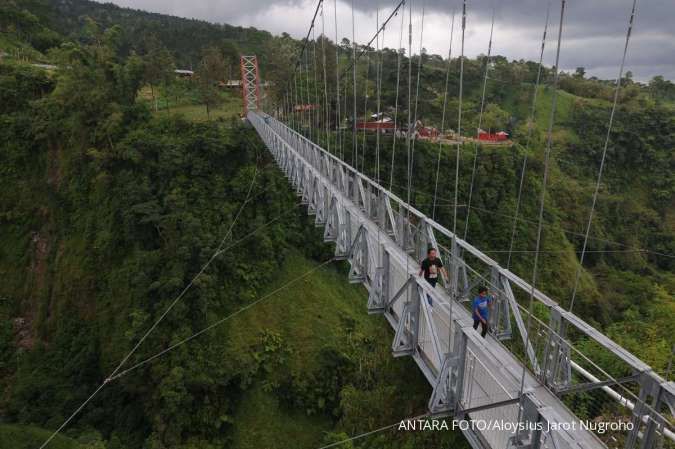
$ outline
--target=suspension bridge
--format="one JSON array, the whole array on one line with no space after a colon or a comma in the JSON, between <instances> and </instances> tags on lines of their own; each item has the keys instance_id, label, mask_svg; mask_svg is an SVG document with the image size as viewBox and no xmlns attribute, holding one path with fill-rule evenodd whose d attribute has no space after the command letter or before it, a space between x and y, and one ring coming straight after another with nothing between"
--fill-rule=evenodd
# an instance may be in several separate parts
<instances>
[{"instance_id":1,"label":"suspension bridge","mask_svg":"<svg viewBox=\"0 0 675 449\"><path fill-rule=\"evenodd\" d=\"M378 7L375 35L360 51L355 38L354 6L352 1L352 45L346 68L335 49L334 97L329 99L324 1L319 0L287 85L273 104L263 88L256 55L241 56L241 82L245 120L252 125L318 227L322 227L324 240L335 245L334 258L349 262L348 282L362 284L369 293L364 313L381 315L393 328L392 357L411 357L431 388L425 417L451 418L475 424L459 428L474 449L675 449L675 382L671 382L634 355L572 312L588 243L638 1L633 0L611 110L572 297L568 309L536 287L553 127L555 120L561 46L566 0L560 0L550 116L546 134L543 177L531 280L509 269L528 159L523 159L517 202L511 226L511 243L506 267L490 257L466 238L479 149L475 146L464 231L459 233L457 216L460 151L465 142L462 135L465 30L467 21L466 0L461 3L461 49L457 62L459 78L452 226L447 227L436 219L441 153L439 146L431 217L412 205L411 192L423 49L424 9L422 5L417 74L413 81L413 0L399 0L381 23ZM366 148L365 126L361 148L357 134L357 66L360 58L376 54L375 115L381 121L382 51L386 26L397 16L401 16L397 56L391 162L388 188L380 179L380 129L376 133L374 178L366 174L364 162L359 170L359 149L364 160ZM235 244L224 246L250 196L255 175L246 197L217 250L104 381L40 447L44 449L105 386L199 336L304 277L307 273L184 339L125 369L126 363L216 257ZM486 338L474 329L470 301L478 285L488 286L494 299ZM419 263L429 248L435 248L448 271L435 288L418 275ZM402 139L407 152L405 200L392 191L396 138ZM525 147L529 147L552 4L548 2ZM494 5L484 68L478 127L482 124L495 21ZM406 5L408 9L407 106L400 101L403 51ZM441 126L444 132L455 17L453 12ZM581 338L595 346L604 356L592 359L575 342ZM338 2L334 1L335 44L338 40ZM407 112L406 125L398 129L399 107ZM369 95L366 82L362 112L366 121ZM351 141L345 138L344 121L351 122ZM344 143L351 144L351 162L346 163ZM350 440L394 427L389 426L351 437ZM347 99L349 82L353 95L351 109Z\"/></svg>"},{"instance_id":2,"label":"suspension bridge","mask_svg":"<svg viewBox=\"0 0 675 449\"><path fill-rule=\"evenodd\" d=\"M367 313L382 315L395 331L391 347L393 357L411 356L433 389L428 404L429 416L450 416L488 424L461 430L475 449L530 448L650 448L673 447L672 415L675 411L675 383L666 381L643 362L602 333L535 287L537 262L532 282L525 280L475 247L457 233L456 216L452 231L410 205L411 153L414 149L417 100L419 95L420 67L417 74L415 104L411 104L412 78L412 57L408 65L408 118L404 136L408 147L408 200L403 200L379 182L379 152L377 156L376 181L358 169L356 67L359 59L376 40L378 54L385 25L406 3L400 1L372 39L357 55L357 43L353 43L352 63L341 75L336 74L336 99L328 101L325 48L318 60L323 59L323 77L308 63L309 43L314 41L314 62L317 58L315 31L319 12L324 36L323 2L319 1L293 75L281 104L271 109L271 115L262 110L256 56L241 57L245 115L265 144L318 226L324 227L324 240L335 244L335 257L349 261L349 282L363 284L368 292ZM352 166L338 149L331 152L319 145L321 132L335 136L335 146L340 145L340 80L353 69ZM617 428L611 436L576 414L574 396L593 391L616 403ZM468 305L476 285L487 285L495 295L489 335L484 339L473 327L472 311ZM602 348L614 362L623 365L631 375L616 379L602 364L587 357L567 337L573 334L582 335ZM428 248L436 248L450 275L435 289L417 274L420 260L425 257ZM599 186L636 9L633 2L598 181ZM330 112L297 114L298 95L301 101L333 104L336 109L335 130L330 130ZM536 101L550 12L549 4L542 42L532 115ZM561 2L555 69L559 62L565 4ZM377 118L381 116L380 91L382 66L376 62ZM483 116L489 63L486 62L478 126ZM312 94L309 86L310 70L314 71L314 87L323 81L325 92ZM546 153L548 165L556 100L554 96ZM459 70L463 68L466 1L462 13L462 50ZM458 127L461 134L463 72L460 72L459 111ZM542 195L536 258L539 251L544 195ZM412 8L409 17L409 50L412 55ZM487 55L491 55L494 23L494 8ZM582 264L589 235L587 228L581 259ZM448 96L446 78L443 119ZM597 198L596 187L589 225ZM420 66L423 34L420 30ZM511 423L512 427L488 423ZM553 86L557 89L558 69ZM401 16L401 42L404 20Z\"/></svg>"},{"instance_id":3,"label":"suspension bridge","mask_svg":"<svg viewBox=\"0 0 675 449\"><path fill-rule=\"evenodd\" d=\"M644 363L579 318L563 309L553 300L438 223L415 209L386 189L274 118L253 108L247 116L286 175L317 224L324 227L324 240L335 244L335 257L348 260L350 265L349 282L362 282L369 292L367 312L383 315L395 331L392 347L393 356L411 356L434 389L428 405L431 414L466 417L476 421L503 421L521 424L523 430L515 435L508 429L468 429L463 432L474 448L607 448L592 430L582 428L580 421L559 396L602 388L633 411L628 437L633 447L652 448L670 430L670 423L656 410L675 407L675 382L666 382ZM569 326L581 331L631 368L634 374L628 379L614 379L568 344L561 333ZM493 332L484 340L473 328L471 314L463 305L477 282L488 283L495 293ZM450 267L450 276L444 288L432 288L415 273L429 245L440 249L441 257ZM541 322L534 338L527 334L521 309L515 300L514 288L526 294L533 290L536 300L545 306L550 316L549 323ZM511 321L516 322L527 354L526 360L521 360L500 343L500 339L511 338ZM625 386L631 382L639 385L639 394L636 398ZM573 382L572 371L580 373L585 382ZM599 373L597 377L581 365L589 365ZM618 385L624 387L619 394L611 388ZM525 364L524 389L520 384Z\"/></svg>"}]
</instances>

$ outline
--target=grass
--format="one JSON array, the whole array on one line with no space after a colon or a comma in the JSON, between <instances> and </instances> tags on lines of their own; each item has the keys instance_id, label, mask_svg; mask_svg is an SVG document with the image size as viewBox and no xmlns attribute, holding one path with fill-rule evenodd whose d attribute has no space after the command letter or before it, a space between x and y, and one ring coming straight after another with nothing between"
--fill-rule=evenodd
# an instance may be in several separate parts
<instances>
[{"instance_id":1,"label":"grass","mask_svg":"<svg viewBox=\"0 0 675 449\"><path fill-rule=\"evenodd\" d=\"M264 448L271 449L304 448L319 447L323 432L331 428L330 420L318 416L308 417L303 413L282 409L273 393L268 393L259 386L247 392L235 418L236 428L233 438L232 449L253 449Z\"/></svg>"},{"instance_id":2,"label":"grass","mask_svg":"<svg viewBox=\"0 0 675 449\"><path fill-rule=\"evenodd\" d=\"M241 111L241 106L238 102L230 101L220 105L216 108L212 108L210 112L210 118L207 114L205 105L182 105L171 109L171 114L181 114L189 120L196 122L204 122L209 120L228 120L232 118L238 118Z\"/></svg>"},{"instance_id":3,"label":"grass","mask_svg":"<svg viewBox=\"0 0 675 449\"><path fill-rule=\"evenodd\" d=\"M212 107L208 115L205 105L200 103L191 84L183 80L178 80L176 85L180 87L180 92L173 88L169 88L169 92L164 92L164 89L154 88L157 101L157 111L155 107L150 86L147 85L140 89L138 96L138 100L147 104L153 110L155 115L169 114L173 115L179 114L191 121L198 122L204 122L210 120L228 120L239 117L242 111L242 100L238 91L222 91L220 95L220 105Z\"/></svg>"},{"instance_id":4,"label":"grass","mask_svg":"<svg viewBox=\"0 0 675 449\"><path fill-rule=\"evenodd\" d=\"M36 50L28 44L10 35L0 33L0 53L4 52L9 55L2 58L0 58L1 61L6 58L13 61L36 62L41 62L45 60L44 55Z\"/></svg>"},{"instance_id":5,"label":"grass","mask_svg":"<svg viewBox=\"0 0 675 449\"><path fill-rule=\"evenodd\" d=\"M387 328L382 317L366 314L367 295L363 287L347 283L345 277L333 267L329 265L320 269L303 279L282 290L247 313L240 316L232 326L230 334L231 341L236 347L245 348L258 343L260 334L264 329L278 333L294 350L289 361L293 371L311 371L319 368L317 357L321 349L327 345L342 343L341 335L345 325L345 320L354 320L356 328L369 333L380 333ZM280 270L277 279L269 284L277 288L301 276L317 265L297 253L290 253Z\"/></svg>"},{"instance_id":6,"label":"grass","mask_svg":"<svg viewBox=\"0 0 675 449\"><path fill-rule=\"evenodd\" d=\"M574 109L575 103L580 102L586 105L601 106L609 104L604 100L580 97L560 89L557 91L556 124L565 124L569 120ZM502 107L503 107L521 120L527 119L530 114L533 85L529 84L523 84L520 90L514 91L504 99ZM538 90L536 106L535 123L538 129L542 131L546 130L548 126L552 104L553 90L550 86L541 85Z\"/></svg>"},{"instance_id":7,"label":"grass","mask_svg":"<svg viewBox=\"0 0 675 449\"><path fill-rule=\"evenodd\" d=\"M288 287L238 317L231 324L228 334L228 341L241 352L260 342L260 336L263 331L274 332L281 337L284 347L289 349L287 364L291 372L300 377L316 371L321 367L320 353L325 347L344 348L348 326L356 334L362 335L378 343L377 352L383 351L383 361L378 369L383 379L394 379L397 389L404 390L403 384L414 385L413 392L401 402L415 402L421 396L426 400L428 393L421 375L413 367L410 359L391 359L388 350L393 334L385 320L380 315L368 315L366 310L367 296L363 287L347 283L346 276L331 265L319 269L306 278ZM275 393L267 392L259 382L244 393L233 421L235 425L232 449L271 448L312 448L320 446L326 432L335 431L334 422L326 415L308 415L302 410L280 404ZM276 279L270 283L270 291L298 278L318 264L297 253L291 253L280 268ZM404 372L408 375L391 375Z\"/></svg>"},{"instance_id":8,"label":"grass","mask_svg":"<svg viewBox=\"0 0 675 449\"><path fill-rule=\"evenodd\" d=\"M343 314L368 316L363 310L357 311L358 305L365 306L365 295L359 288L347 283L330 267L324 267L306 278L281 291L238 319L232 326L230 336L233 345L244 350L256 344L259 340L260 333L266 330L278 333L293 350L289 362L292 370L298 372L303 370L312 371L319 368L317 356L321 348L338 338L337 332L341 329L339 316ZM236 424L232 447L236 449L306 447L317 447L324 433L332 428L331 420L321 417L308 417L304 413L282 408L273 393L268 393L259 385L245 393L234 421ZM277 287L285 284L303 275L316 265L294 252L286 260L277 277L270 285Z\"/></svg>"},{"instance_id":9,"label":"grass","mask_svg":"<svg viewBox=\"0 0 675 449\"><path fill-rule=\"evenodd\" d=\"M31 426L2 424L0 427L0 448L5 449L34 449L39 446L51 435L50 431ZM50 449L81 449L84 447L72 439L58 435L49 444Z\"/></svg>"}]
</instances>

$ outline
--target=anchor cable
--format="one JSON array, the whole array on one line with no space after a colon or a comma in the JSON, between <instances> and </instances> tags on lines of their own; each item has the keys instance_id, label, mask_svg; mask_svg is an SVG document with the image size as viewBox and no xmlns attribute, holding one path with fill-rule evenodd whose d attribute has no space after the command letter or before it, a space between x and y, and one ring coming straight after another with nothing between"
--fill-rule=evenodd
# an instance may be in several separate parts
<instances>
[{"instance_id":1,"label":"anchor cable","mask_svg":"<svg viewBox=\"0 0 675 449\"><path fill-rule=\"evenodd\" d=\"M301 275L292 279L269 293L262 296L232 313L216 321L186 338L143 360L107 379L109 381L114 381L164 355L185 344L220 325L234 317L248 310L262 302L274 296L291 285L305 278L314 272L334 261L336 258L331 258L305 272Z\"/></svg>"},{"instance_id":2,"label":"anchor cable","mask_svg":"<svg viewBox=\"0 0 675 449\"><path fill-rule=\"evenodd\" d=\"M256 162L253 176L251 181L244 201L240 206L225 235L212 255L199 271L175 298L154 323L125 356L107 378L47 439L39 448L42 449L48 445L51 440L65 428L74 418L100 391L108 382L111 377L117 374L127 361L134 354L147 338L157 327L174 307L178 303L221 252L226 242L230 237L232 231L237 221L250 199L252 190L258 175L258 166Z\"/></svg>"}]
</instances>

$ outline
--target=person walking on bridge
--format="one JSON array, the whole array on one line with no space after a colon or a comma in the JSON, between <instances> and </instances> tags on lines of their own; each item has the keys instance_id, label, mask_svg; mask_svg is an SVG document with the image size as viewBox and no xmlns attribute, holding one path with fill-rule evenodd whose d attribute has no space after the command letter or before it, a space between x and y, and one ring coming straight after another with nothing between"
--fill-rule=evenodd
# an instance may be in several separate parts
<instances>
[{"instance_id":1,"label":"person walking on bridge","mask_svg":"<svg viewBox=\"0 0 675 449\"><path fill-rule=\"evenodd\" d=\"M441 260L437 256L436 248L430 247L427 253L427 257L421 261L418 276L424 275L425 280L434 288L435 288L438 279L439 271L447 279L447 273ZM432 304L431 296L427 295L427 298L430 305Z\"/></svg>"},{"instance_id":2,"label":"person walking on bridge","mask_svg":"<svg viewBox=\"0 0 675 449\"><path fill-rule=\"evenodd\" d=\"M472 304L473 318L474 322L472 327L477 330L479 323L481 326L481 336L485 339L488 329L489 311L492 305L493 298L488 295L488 291L486 287L480 287L478 290L478 296L474 298Z\"/></svg>"}]
</instances>

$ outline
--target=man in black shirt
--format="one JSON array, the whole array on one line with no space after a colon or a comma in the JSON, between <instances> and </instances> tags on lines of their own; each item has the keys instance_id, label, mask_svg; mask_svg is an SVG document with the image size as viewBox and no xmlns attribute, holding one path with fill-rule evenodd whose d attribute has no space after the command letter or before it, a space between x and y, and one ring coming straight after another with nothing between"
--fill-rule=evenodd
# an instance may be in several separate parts
<instances>
[{"instance_id":1,"label":"man in black shirt","mask_svg":"<svg viewBox=\"0 0 675 449\"><path fill-rule=\"evenodd\" d=\"M444 267L442 261L437 256L436 248L429 248L428 251L427 256L421 263L419 273L420 277L423 273L425 279L431 286L435 288L438 279L439 271L447 278L447 272Z\"/></svg>"}]
</instances>

